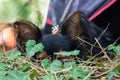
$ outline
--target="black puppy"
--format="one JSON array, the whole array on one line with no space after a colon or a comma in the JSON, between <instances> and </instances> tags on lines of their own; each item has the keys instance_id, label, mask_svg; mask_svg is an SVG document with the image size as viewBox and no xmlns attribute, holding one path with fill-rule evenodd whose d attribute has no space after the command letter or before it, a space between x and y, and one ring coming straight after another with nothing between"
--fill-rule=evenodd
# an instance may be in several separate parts
<instances>
[{"instance_id":1,"label":"black puppy","mask_svg":"<svg viewBox=\"0 0 120 80\"><path fill-rule=\"evenodd\" d=\"M111 45L112 41L111 34L109 32L105 32L101 37L100 34L104 31L98 27L93 23L89 22L85 16L79 11L76 12L72 13L65 21L60 23L59 26L59 28L60 32L56 34L47 34L43 36L41 35L41 31L37 28L36 27L36 26L29 22L24 22L16 21L14 24L19 31L18 40L19 40L18 44L19 42L25 49L25 46L24 46L26 41L30 39L35 39L37 43L42 43L44 46L44 51L49 55L53 55L54 52L65 51L79 50L80 50L80 54L79 57L83 58L87 58L85 57L91 54L94 55L98 54L101 50L97 44L93 45L95 46L92 45L96 42L94 38L98 38L99 36L99 42L102 46L103 47L107 47L110 43ZM30 26L28 27L24 27L21 25ZM21 44L23 40L25 42L22 44ZM93 49L90 48L93 46ZM25 41L24 40L21 39L25 39ZM26 33L24 33L25 31ZM19 26L20 25L22 26ZM32 27L34 28L31 28ZM27 29L27 32L26 31ZM31 37L32 36L34 37Z\"/></svg>"}]
</instances>

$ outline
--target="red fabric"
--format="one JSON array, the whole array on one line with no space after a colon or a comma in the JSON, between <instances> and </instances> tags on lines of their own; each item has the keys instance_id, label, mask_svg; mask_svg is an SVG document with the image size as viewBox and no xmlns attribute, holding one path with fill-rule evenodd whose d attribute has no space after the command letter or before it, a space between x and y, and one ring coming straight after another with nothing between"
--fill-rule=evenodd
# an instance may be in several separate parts
<instances>
[{"instance_id":1,"label":"red fabric","mask_svg":"<svg viewBox=\"0 0 120 80\"><path fill-rule=\"evenodd\" d=\"M53 21L51 19L47 18L46 21L47 24L53 25Z\"/></svg>"}]
</instances>

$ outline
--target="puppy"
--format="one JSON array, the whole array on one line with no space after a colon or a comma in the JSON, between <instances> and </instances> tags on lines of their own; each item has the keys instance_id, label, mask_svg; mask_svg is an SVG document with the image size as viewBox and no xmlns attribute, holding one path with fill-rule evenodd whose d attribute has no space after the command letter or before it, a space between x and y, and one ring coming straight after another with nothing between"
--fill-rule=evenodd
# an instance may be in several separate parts
<instances>
[{"instance_id":1,"label":"puppy","mask_svg":"<svg viewBox=\"0 0 120 80\"><path fill-rule=\"evenodd\" d=\"M101 50L99 46L97 44L95 40L95 38L98 38L98 40L100 44L103 48L107 47L109 44L113 43L114 40L112 38L112 34L110 32L106 31L105 32L103 35L102 33L104 30L97 26L92 22L89 22L85 16L84 14L79 11L72 13L65 21L60 23L59 26L59 28L61 32L59 34L61 36L67 38L68 40L66 41L60 37L57 39L52 41L54 41L53 43L55 43L55 41L58 41L61 39L65 41L66 45L68 43L70 48L68 49L70 50L66 49L69 50L67 51L77 49L81 51L80 54L80 56L92 54L90 55L97 55ZM43 39L43 44L46 44L44 43L49 41L52 40L52 39L49 40L49 35L48 34L46 39L48 40L48 41L44 41ZM50 37L57 36L58 36L58 34L54 35L53 34L49 34L51 35ZM58 45L62 45L64 44L60 44ZM51 43L53 42L49 42ZM53 44L49 44L51 45ZM58 49L57 51L59 51ZM43 38L44 40L44 37Z\"/></svg>"},{"instance_id":2,"label":"puppy","mask_svg":"<svg viewBox=\"0 0 120 80\"><path fill-rule=\"evenodd\" d=\"M53 53L56 52L63 51L67 51L80 50L80 52L79 57L84 58L85 58L89 55L97 55L101 50L97 44L93 44L96 42L94 38L98 38L98 40L102 47L104 48L106 47L113 42L112 37L111 39L111 34L109 32L105 32L105 33L101 35L101 34L103 31L102 29L98 27L93 23L88 21L84 14L79 11L75 11L77 12L72 13L66 20L58 24L59 26L59 33L55 34L49 34L49 33L43 36L41 31L35 25L30 22L26 21L17 21L13 24L15 29L18 31L17 42L20 44L17 46L19 50L24 51L25 51L25 44L28 40L33 39L38 43L42 43L44 46L44 50L47 54L48 55L52 55L53 57ZM45 32L44 29L43 31ZM52 30L51 28L50 30ZM41 56L40 57L41 59Z\"/></svg>"}]
</instances>

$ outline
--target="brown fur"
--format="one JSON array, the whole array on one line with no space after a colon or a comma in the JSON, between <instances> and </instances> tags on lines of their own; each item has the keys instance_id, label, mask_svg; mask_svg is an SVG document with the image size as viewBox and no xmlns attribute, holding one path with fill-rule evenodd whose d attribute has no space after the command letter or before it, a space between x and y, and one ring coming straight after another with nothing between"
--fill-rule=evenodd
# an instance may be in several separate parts
<instances>
[{"instance_id":1,"label":"brown fur","mask_svg":"<svg viewBox=\"0 0 120 80\"><path fill-rule=\"evenodd\" d=\"M17 43L17 48L22 51L25 52L25 45L28 40L33 40L31 39L36 40L38 40L36 39L40 36L41 38L42 35L40 31L39 33L39 30L35 25L30 22L23 20L19 20L21 21L17 21L13 23L14 27L16 30L17 31L18 31L17 41L18 45Z\"/></svg>"},{"instance_id":2,"label":"brown fur","mask_svg":"<svg viewBox=\"0 0 120 80\"><path fill-rule=\"evenodd\" d=\"M62 34L67 35L72 38L78 37L82 37L81 36L83 32L83 27L81 27L80 15L79 12L75 12L77 13L74 13L69 16L68 17L63 25L61 32L62 30Z\"/></svg>"}]
</instances>

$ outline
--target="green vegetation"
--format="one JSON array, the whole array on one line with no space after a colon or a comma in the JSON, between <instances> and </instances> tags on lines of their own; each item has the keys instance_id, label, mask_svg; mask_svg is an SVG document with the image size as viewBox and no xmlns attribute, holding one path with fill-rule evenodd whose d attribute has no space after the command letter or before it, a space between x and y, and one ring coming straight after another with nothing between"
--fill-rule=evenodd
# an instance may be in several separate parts
<instances>
[{"instance_id":1,"label":"green vegetation","mask_svg":"<svg viewBox=\"0 0 120 80\"><path fill-rule=\"evenodd\" d=\"M24 19L28 20L32 22L38 26L39 26L40 29L44 24L44 21L46 17L47 9L49 7L47 7L49 0L45 1L41 0L1 0L0 3L0 22L14 22L16 20L20 19Z\"/></svg>"},{"instance_id":2,"label":"green vegetation","mask_svg":"<svg viewBox=\"0 0 120 80\"><path fill-rule=\"evenodd\" d=\"M120 55L120 44L115 45L117 44L112 44L108 46L108 50L111 50L115 52L115 55L116 53L119 57Z\"/></svg>"},{"instance_id":3,"label":"green vegetation","mask_svg":"<svg viewBox=\"0 0 120 80\"><path fill-rule=\"evenodd\" d=\"M94 58L92 61L88 60L84 61L77 60L64 62L58 59L51 61L51 59L47 58L45 58L41 60L36 60L34 61L30 58L35 55L36 52L43 52L44 47L41 43L37 44L36 43L34 40L29 40L26 44L26 49L27 53L22 53L20 52L15 49L8 52L8 55L4 56L2 52L0 54L0 80L93 80L100 79L111 80L120 79L119 74L120 76L120 65L119 54L116 58L112 60L111 59L112 63L107 60L107 58L103 57L98 58ZM66 53L70 55L67 55L65 54L65 56L74 56L78 55L79 50L75 50L73 51L60 53L60 54L64 55L63 53ZM115 46L113 47L115 48L108 47L110 50L118 47L119 45ZM21 54L26 54L25 56L21 56ZM59 53L55 53L55 55L59 54Z\"/></svg>"}]
</instances>

